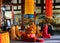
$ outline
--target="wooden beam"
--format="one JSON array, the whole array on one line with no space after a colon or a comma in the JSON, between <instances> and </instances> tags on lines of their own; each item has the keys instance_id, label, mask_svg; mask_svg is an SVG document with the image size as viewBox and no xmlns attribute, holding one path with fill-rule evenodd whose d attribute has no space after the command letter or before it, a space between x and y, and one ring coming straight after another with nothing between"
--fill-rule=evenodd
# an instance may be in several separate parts
<instances>
[{"instance_id":1,"label":"wooden beam","mask_svg":"<svg viewBox=\"0 0 60 43\"><path fill-rule=\"evenodd\" d=\"M60 10L60 8L53 8L53 10Z\"/></svg>"},{"instance_id":2,"label":"wooden beam","mask_svg":"<svg viewBox=\"0 0 60 43\"><path fill-rule=\"evenodd\" d=\"M56 6L60 6L60 2L58 3L53 3L53 7L55 5ZM36 6L41 6L41 4L36 4ZM43 4L44 6L46 5L44 4Z\"/></svg>"},{"instance_id":3,"label":"wooden beam","mask_svg":"<svg viewBox=\"0 0 60 43\"><path fill-rule=\"evenodd\" d=\"M59 5L60 7L60 2L56 3L53 3L53 5L58 6Z\"/></svg>"},{"instance_id":4,"label":"wooden beam","mask_svg":"<svg viewBox=\"0 0 60 43\"><path fill-rule=\"evenodd\" d=\"M12 3L13 6L17 6L22 5L21 3L17 4ZM4 4L2 5L7 5L11 6L11 4Z\"/></svg>"}]
</instances>

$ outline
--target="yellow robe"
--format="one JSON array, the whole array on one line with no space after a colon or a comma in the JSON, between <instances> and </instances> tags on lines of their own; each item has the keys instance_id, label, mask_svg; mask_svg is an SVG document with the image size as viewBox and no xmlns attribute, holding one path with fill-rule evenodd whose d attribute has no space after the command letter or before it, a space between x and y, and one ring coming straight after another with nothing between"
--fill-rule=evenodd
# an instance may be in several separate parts
<instances>
[{"instance_id":1,"label":"yellow robe","mask_svg":"<svg viewBox=\"0 0 60 43\"><path fill-rule=\"evenodd\" d=\"M17 36L20 37L21 35L19 30L17 29L19 28L18 25L16 25L15 30Z\"/></svg>"},{"instance_id":2,"label":"yellow robe","mask_svg":"<svg viewBox=\"0 0 60 43\"><path fill-rule=\"evenodd\" d=\"M15 26L12 26L10 32L11 39L14 40L18 39L15 32Z\"/></svg>"}]
</instances>

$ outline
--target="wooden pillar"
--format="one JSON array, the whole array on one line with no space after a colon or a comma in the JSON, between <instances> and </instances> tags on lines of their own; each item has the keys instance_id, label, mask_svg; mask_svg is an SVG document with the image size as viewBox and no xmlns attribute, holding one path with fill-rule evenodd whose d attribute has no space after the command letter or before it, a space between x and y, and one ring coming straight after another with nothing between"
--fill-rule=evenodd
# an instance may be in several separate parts
<instances>
[{"instance_id":1,"label":"wooden pillar","mask_svg":"<svg viewBox=\"0 0 60 43\"><path fill-rule=\"evenodd\" d=\"M43 14L44 6L44 0L40 0L41 2L41 14Z\"/></svg>"},{"instance_id":2,"label":"wooden pillar","mask_svg":"<svg viewBox=\"0 0 60 43\"><path fill-rule=\"evenodd\" d=\"M0 0L0 25L1 27L1 23L2 11L1 9L2 5L2 0Z\"/></svg>"},{"instance_id":3,"label":"wooden pillar","mask_svg":"<svg viewBox=\"0 0 60 43\"><path fill-rule=\"evenodd\" d=\"M55 8L55 4L56 0L54 0L54 10Z\"/></svg>"},{"instance_id":4,"label":"wooden pillar","mask_svg":"<svg viewBox=\"0 0 60 43\"><path fill-rule=\"evenodd\" d=\"M25 6L25 0L21 0L21 9L22 11L21 20L22 18L21 23L21 30L24 30L24 24L23 17Z\"/></svg>"},{"instance_id":5,"label":"wooden pillar","mask_svg":"<svg viewBox=\"0 0 60 43\"><path fill-rule=\"evenodd\" d=\"M35 12L36 4L36 0L34 3L34 24L36 20L36 10Z\"/></svg>"},{"instance_id":6,"label":"wooden pillar","mask_svg":"<svg viewBox=\"0 0 60 43\"><path fill-rule=\"evenodd\" d=\"M12 18L14 21L14 6L12 5L11 4L12 8Z\"/></svg>"},{"instance_id":7,"label":"wooden pillar","mask_svg":"<svg viewBox=\"0 0 60 43\"><path fill-rule=\"evenodd\" d=\"M12 12L11 10L12 18L12 24L14 24L14 7L11 2L11 8Z\"/></svg>"},{"instance_id":8,"label":"wooden pillar","mask_svg":"<svg viewBox=\"0 0 60 43\"><path fill-rule=\"evenodd\" d=\"M46 1L45 4L46 4L45 9L46 7L45 13L47 18L52 18L52 0L44 0Z\"/></svg>"}]
</instances>

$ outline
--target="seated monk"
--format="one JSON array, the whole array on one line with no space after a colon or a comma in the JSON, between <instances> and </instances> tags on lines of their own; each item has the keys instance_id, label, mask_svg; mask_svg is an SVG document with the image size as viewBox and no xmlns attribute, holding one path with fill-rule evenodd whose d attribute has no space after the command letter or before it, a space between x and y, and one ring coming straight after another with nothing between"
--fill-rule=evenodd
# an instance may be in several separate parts
<instances>
[{"instance_id":1,"label":"seated monk","mask_svg":"<svg viewBox=\"0 0 60 43\"><path fill-rule=\"evenodd\" d=\"M19 38L21 35L19 29L18 30L19 26L17 25L16 24L15 29L16 34Z\"/></svg>"},{"instance_id":2,"label":"seated monk","mask_svg":"<svg viewBox=\"0 0 60 43\"><path fill-rule=\"evenodd\" d=\"M27 34L23 35L21 36L23 36L22 39L24 41L29 42L43 42L45 40L39 40L36 36L36 34L37 30L36 32L37 28L36 26L33 21L27 28L25 32ZM32 41L32 40L33 40L34 41Z\"/></svg>"},{"instance_id":3,"label":"seated monk","mask_svg":"<svg viewBox=\"0 0 60 43\"><path fill-rule=\"evenodd\" d=\"M15 27L16 26L12 25L10 31L10 36L11 40L18 40L18 37L16 36Z\"/></svg>"},{"instance_id":4,"label":"seated monk","mask_svg":"<svg viewBox=\"0 0 60 43\"><path fill-rule=\"evenodd\" d=\"M42 32L40 30L39 32L40 26L37 25L36 34L37 37L42 37Z\"/></svg>"},{"instance_id":5,"label":"seated monk","mask_svg":"<svg viewBox=\"0 0 60 43\"><path fill-rule=\"evenodd\" d=\"M35 26L34 22L31 22L29 26L27 27L26 31L25 31L28 36L33 35L37 34L36 33L36 24Z\"/></svg>"},{"instance_id":6,"label":"seated monk","mask_svg":"<svg viewBox=\"0 0 60 43\"><path fill-rule=\"evenodd\" d=\"M31 27L34 32L34 34L36 34L36 30L37 28L35 24L33 23L35 22L31 22L30 27L30 29Z\"/></svg>"}]
</instances>

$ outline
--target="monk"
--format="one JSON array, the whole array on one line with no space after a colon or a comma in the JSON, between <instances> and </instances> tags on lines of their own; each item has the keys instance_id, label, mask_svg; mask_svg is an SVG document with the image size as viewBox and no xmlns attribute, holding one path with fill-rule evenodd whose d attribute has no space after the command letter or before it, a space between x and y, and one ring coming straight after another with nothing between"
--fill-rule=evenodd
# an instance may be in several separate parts
<instances>
[{"instance_id":1,"label":"monk","mask_svg":"<svg viewBox=\"0 0 60 43\"><path fill-rule=\"evenodd\" d=\"M11 40L17 40L20 39L16 36L15 27L13 24L11 27L10 34Z\"/></svg>"}]
</instances>

